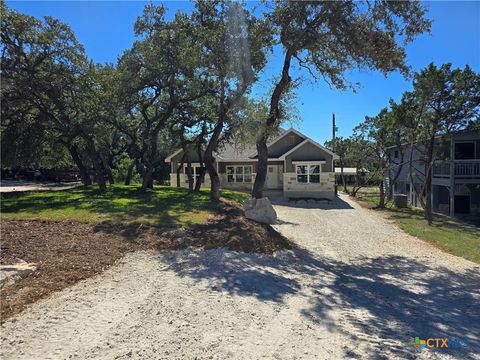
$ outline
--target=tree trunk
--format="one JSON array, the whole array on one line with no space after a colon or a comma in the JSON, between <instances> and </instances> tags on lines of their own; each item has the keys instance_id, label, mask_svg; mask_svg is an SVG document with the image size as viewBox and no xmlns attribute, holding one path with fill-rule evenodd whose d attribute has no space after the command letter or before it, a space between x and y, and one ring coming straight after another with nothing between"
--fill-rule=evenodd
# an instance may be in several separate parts
<instances>
[{"instance_id":1,"label":"tree trunk","mask_svg":"<svg viewBox=\"0 0 480 360\"><path fill-rule=\"evenodd\" d=\"M264 185L266 180L268 163L268 154L267 141L266 136L264 136L258 140L256 144L258 159L257 167L257 171L253 188L252 193L253 198L262 198L263 196Z\"/></svg>"},{"instance_id":2,"label":"tree trunk","mask_svg":"<svg viewBox=\"0 0 480 360\"><path fill-rule=\"evenodd\" d=\"M96 180L99 187L99 191L102 193L106 192L107 188L106 183L104 169L101 163L96 157L97 156L91 156L95 159L92 159L93 161L95 171L96 175Z\"/></svg>"},{"instance_id":3,"label":"tree trunk","mask_svg":"<svg viewBox=\"0 0 480 360\"><path fill-rule=\"evenodd\" d=\"M150 160L149 160L145 162L142 162L142 185L140 190L145 193L147 189L153 189L153 174L155 166L154 162Z\"/></svg>"},{"instance_id":4,"label":"tree trunk","mask_svg":"<svg viewBox=\"0 0 480 360\"><path fill-rule=\"evenodd\" d=\"M153 166L150 164L148 164L145 168L144 174L142 180L142 185L141 190L142 192L146 192L148 188L153 188Z\"/></svg>"},{"instance_id":5,"label":"tree trunk","mask_svg":"<svg viewBox=\"0 0 480 360\"><path fill-rule=\"evenodd\" d=\"M215 170L215 174L213 177L210 175L211 184L211 188L210 197L212 201L218 202L220 199L220 188L221 184L220 183L220 179L217 172Z\"/></svg>"},{"instance_id":6,"label":"tree trunk","mask_svg":"<svg viewBox=\"0 0 480 360\"><path fill-rule=\"evenodd\" d=\"M224 119L224 114L220 114L220 115L209 142L204 155L204 160L205 166L210 178L211 183L211 187L210 196L211 200L217 202L220 200L220 178L216 169L214 165L213 152L217 147L220 136L223 129Z\"/></svg>"},{"instance_id":7,"label":"tree trunk","mask_svg":"<svg viewBox=\"0 0 480 360\"><path fill-rule=\"evenodd\" d=\"M397 169L395 173L392 178L390 168L388 172L389 180L388 193L387 198L391 200L393 197L393 188L394 184L397 180L399 177L404 165L404 153L401 149L400 152L401 156L400 160L400 164L397 165Z\"/></svg>"},{"instance_id":8,"label":"tree trunk","mask_svg":"<svg viewBox=\"0 0 480 360\"><path fill-rule=\"evenodd\" d=\"M217 171L214 164L214 160L212 154L213 151L209 151L210 143L205 153L204 160L206 169L208 172L211 181L210 198L211 200L216 202L220 200L220 179Z\"/></svg>"},{"instance_id":9,"label":"tree trunk","mask_svg":"<svg viewBox=\"0 0 480 360\"><path fill-rule=\"evenodd\" d=\"M340 164L341 170L341 176L343 187L344 192L348 194L347 184L346 183L346 179L344 173L344 167L343 163Z\"/></svg>"},{"instance_id":10,"label":"tree trunk","mask_svg":"<svg viewBox=\"0 0 480 360\"><path fill-rule=\"evenodd\" d=\"M433 221L432 198L431 200L432 194L432 189L431 184L432 176L432 169L431 162L428 166L427 172L425 178L426 179L425 186L425 217L427 220L429 225L431 225Z\"/></svg>"},{"instance_id":11,"label":"tree trunk","mask_svg":"<svg viewBox=\"0 0 480 360\"><path fill-rule=\"evenodd\" d=\"M84 140L86 140L87 146L87 152L93 164L95 170L96 178L99 187L99 191L102 193L106 192L107 188L105 179L105 175L103 163L101 157L97 151L92 139L84 137Z\"/></svg>"},{"instance_id":12,"label":"tree trunk","mask_svg":"<svg viewBox=\"0 0 480 360\"><path fill-rule=\"evenodd\" d=\"M184 165L185 157L185 153L182 157L180 165L177 167L176 174L176 185L177 187L181 187L181 182L180 175Z\"/></svg>"},{"instance_id":13,"label":"tree trunk","mask_svg":"<svg viewBox=\"0 0 480 360\"><path fill-rule=\"evenodd\" d=\"M153 175L157 153L158 146L157 142L158 134L161 128L160 123L157 126L150 139L150 147L146 154L146 158L145 171L143 176L142 183L141 191L145 193L147 189L153 189Z\"/></svg>"},{"instance_id":14,"label":"tree trunk","mask_svg":"<svg viewBox=\"0 0 480 360\"><path fill-rule=\"evenodd\" d=\"M360 184L359 177L358 173L355 176L355 183L350 194L351 196L356 197L357 193L360 188ZM358 172L358 167L357 166L357 170Z\"/></svg>"},{"instance_id":15,"label":"tree trunk","mask_svg":"<svg viewBox=\"0 0 480 360\"><path fill-rule=\"evenodd\" d=\"M269 116L265 124L265 128L262 130L262 134L258 139L256 144L258 156L257 171L252 191L253 197L258 198L263 197L263 191L267 175L268 161L268 153L267 142L268 130L274 128L277 124L278 119L280 115L280 111L279 104L283 94L288 85L291 81L289 74L290 65L294 52L288 49L285 55L282 70L282 74L280 79L277 83L271 96L270 105Z\"/></svg>"},{"instance_id":16,"label":"tree trunk","mask_svg":"<svg viewBox=\"0 0 480 360\"><path fill-rule=\"evenodd\" d=\"M97 180L99 188L99 190L101 193L105 193L107 190L106 182L105 179L105 175L102 170L98 172L97 173Z\"/></svg>"},{"instance_id":17,"label":"tree trunk","mask_svg":"<svg viewBox=\"0 0 480 360\"><path fill-rule=\"evenodd\" d=\"M201 166L200 171L200 173L196 180L194 191L195 192L200 192L201 186L204 182L206 169L205 170L205 166Z\"/></svg>"},{"instance_id":18,"label":"tree trunk","mask_svg":"<svg viewBox=\"0 0 480 360\"><path fill-rule=\"evenodd\" d=\"M209 175L211 184L210 195L211 200L216 202L220 200L220 178L217 171L216 170L214 165L214 161L212 156L206 153L205 160L204 158L205 163L206 171L207 169Z\"/></svg>"},{"instance_id":19,"label":"tree trunk","mask_svg":"<svg viewBox=\"0 0 480 360\"><path fill-rule=\"evenodd\" d=\"M379 191L379 203L378 207L381 208L385 208L385 197L384 184L384 180L382 180L381 182L380 180Z\"/></svg>"},{"instance_id":20,"label":"tree trunk","mask_svg":"<svg viewBox=\"0 0 480 360\"><path fill-rule=\"evenodd\" d=\"M127 172L124 183L126 185L130 185L133 176L133 172L135 165L135 161L132 161L132 162L129 166L127 170Z\"/></svg>"},{"instance_id":21,"label":"tree trunk","mask_svg":"<svg viewBox=\"0 0 480 360\"><path fill-rule=\"evenodd\" d=\"M393 199L393 188L395 180L394 181L392 176L391 175L389 170L388 178L388 182L387 197L389 199Z\"/></svg>"},{"instance_id":22,"label":"tree trunk","mask_svg":"<svg viewBox=\"0 0 480 360\"><path fill-rule=\"evenodd\" d=\"M77 146L73 145L69 145L68 149L73 160L77 166L79 170L81 179L83 184L86 186L88 186L92 184L92 182L87 169L84 164L78 152Z\"/></svg>"},{"instance_id":23,"label":"tree trunk","mask_svg":"<svg viewBox=\"0 0 480 360\"><path fill-rule=\"evenodd\" d=\"M198 176L196 180L194 191L196 192L200 192L200 190L201 186L204 181L205 173L205 168L202 155L201 153L201 149L200 145L197 149L200 165L200 174L198 174Z\"/></svg>"},{"instance_id":24,"label":"tree trunk","mask_svg":"<svg viewBox=\"0 0 480 360\"><path fill-rule=\"evenodd\" d=\"M194 183L193 170L191 165L191 161L189 156L187 156L187 163L186 172L188 179L188 191L189 193L193 192L194 187Z\"/></svg>"},{"instance_id":25,"label":"tree trunk","mask_svg":"<svg viewBox=\"0 0 480 360\"><path fill-rule=\"evenodd\" d=\"M104 164L104 169L107 176L108 180L111 185L113 185L115 182L111 169L108 165Z\"/></svg>"},{"instance_id":26,"label":"tree trunk","mask_svg":"<svg viewBox=\"0 0 480 360\"><path fill-rule=\"evenodd\" d=\"M346 176L342 174L341 176L342 180L343 188L344 192L348 194L349 192L347 186Z\"/></svg>"},{"instance_id":27,"label":"tree trunk","mask_svg":"<svg viewBox=\"0 0 480 360\"><path fill-rule=\"evenodd\" d=\"M429 140L427 155L427 165L425 175L424 192L425 190L425 216L427 220L429 225L431 225L433 221L432 206L431 198L432 186L432 175L434 156L435 138L436 132L436 128L435 126Z\"/></svg>"}]
</instances>

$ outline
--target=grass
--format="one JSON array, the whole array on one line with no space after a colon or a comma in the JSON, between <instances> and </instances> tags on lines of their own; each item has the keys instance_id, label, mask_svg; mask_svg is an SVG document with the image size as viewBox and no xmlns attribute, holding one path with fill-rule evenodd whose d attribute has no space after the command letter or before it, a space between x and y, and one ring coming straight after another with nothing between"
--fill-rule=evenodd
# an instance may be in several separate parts
<instances>
[{"instance_id":1,"label":"grass","mask_svg":"<svg viewBox=\"0 0 480 360\"><path fill-rule=\"evenodd\" d=\"M227 202L239 203L250 196L246 194L234 191L222 190L221 204L212 203L209 198L209 190L203 189L198 193L188 194L187 189L164 186L156 186L153 190L149 190L145 193L139 192L139 186L114 185L109 187L107 192L103 194L99 193L96 187L81 187L60 191L34 192L5 197L2 201L1 212L3 218L23 220L34 219L40 219L58 221L66 221L128 223L142 223L159 226L181 225L186 226L205 223L208 217L221 209L222 203Z\"/></svg>"},{"instance_id":2,"label":"grass","mask_svg":"<svg viewBox=\"0 0 480 360\"><path fill-rule=\"evenodd\" d=\"M460 256L473 262L480 264L480 232L467 224L436 213L433 222L430 226L425 219L422 210L413 208L399 209L394 208L391 202L386 202L386 209L375 209L379 202L379 197L378 188L364 188L359 191L358 196L359 203L366 207L381 211L390 219L394 220L399 227L405 232L428 242L445 251L455 255Z\"/></svg>"}]
</instances>

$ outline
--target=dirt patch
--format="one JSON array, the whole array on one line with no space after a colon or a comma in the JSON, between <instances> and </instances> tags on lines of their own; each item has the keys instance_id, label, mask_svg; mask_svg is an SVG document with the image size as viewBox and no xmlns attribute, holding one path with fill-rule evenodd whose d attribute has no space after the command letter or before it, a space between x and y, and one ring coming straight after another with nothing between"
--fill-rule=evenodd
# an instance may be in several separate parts
<instances>
[{"instance_id":1,"label":"dirt patch","mask_svg":"<svg viewBox=\"0 0 480 360\"><path fill-rule=\"evenodd\" d=\"M224 215L213 217L209 223L187 231L179 228L162 228L140 225L91 224L74 222L59 222L35 220L31 221L1 220L0 264L14 264L20 260L36 264L38 270L12 284L0 289L0 319L2 324L7 318L19 313L33 302L48 295L101 272L113 264L128 252L146 249L169 250L179 249L191 246L207 248L224 247L237 251L270 253L276 250L290 247L287 240L271 228L243 218L238 209L226 209Z\"/></svg>"},{"instance_id":2,"label":"dirt patch","mask_svg":"<svg viewBox=\"0 0 480 360\"><path fill-rule=\"evenodd\" d=\"M208 223L204 225L197 225L190 230L188 238L191 239L190 245L196 247L200 247L208 249L220 247L224 247L234 251L265 253L269 254L284 249L290 249L291 245L289 241L269 225L261 224L245 218L240 209L233 207L225 208L222 214L210 218Z\"/></svg>"},{"instance_id":3,"label":"dirt patch","mask_svg":"<svg viewBox=\"0 0 480 360\"><path fill-rule=\"evenodd\" d=\"M29 304L55 291L60 290L81 280L92 276L104 270L127 252L139 248L138 244L125 238L121 235L113 235L97 230L90 224L71 222L29 221L1 220L2 234L0 263L5 264L12 264L21 260L38 265L36 270L28 276L1 290L1 318L2 322L7 318L19 313Z\"/></svg>"}]
</instances>

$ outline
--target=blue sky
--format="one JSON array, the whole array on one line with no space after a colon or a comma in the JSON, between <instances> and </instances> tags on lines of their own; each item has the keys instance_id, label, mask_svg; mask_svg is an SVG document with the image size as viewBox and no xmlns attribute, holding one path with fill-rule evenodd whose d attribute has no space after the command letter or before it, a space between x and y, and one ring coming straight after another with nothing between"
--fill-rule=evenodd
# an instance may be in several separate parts
<instances>
[{"instance_id":1,"label":"blue sky","mask_svg":"<svg viewBox=\"0 0 480 360\"><path fill-rule=\"evenodd\" d=\"M389 98L400 99L403 92L411 89L411 81L394 72L387 77L375 72L363 72L353 71L348 79L354 82L360 82L363 86L356 92L331 89L323 80L315 84L305 83L297 91L298 99L296 103L302 120L296 127L314 139L322 143L331 137L331 113L335 112L340 136L349 136L354 126L363 120L366 115L374 116L383 107L387 106ZM70 25L79 41L84 45L87 55L97 62L115 62L118 56L134 42L133 23L140 14L146 2L136 1L56 1L52 2L34 1L7 1L8 5L18 11L38 17L50 15ZM468 63L476 72L480 71L480 1L437 1L424 3L429 8L428 17L433 20L432 33L420 36L407 50L407 63L415 70L419 70L433 61L438 65L451 61L455 67L463 67ZM188 11L192 7L191 3L184 1L167 1L166 5L172 13L178 10ZM265 79L278 68L280 57L275 53L271 58L266 72Z\"/></svg>"}]
</instances>

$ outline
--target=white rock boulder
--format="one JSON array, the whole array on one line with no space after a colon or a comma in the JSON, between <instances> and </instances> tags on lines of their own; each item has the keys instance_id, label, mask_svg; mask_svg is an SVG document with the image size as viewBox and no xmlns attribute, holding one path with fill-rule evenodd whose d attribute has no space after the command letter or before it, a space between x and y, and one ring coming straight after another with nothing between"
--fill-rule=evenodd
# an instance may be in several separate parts
<instances>
[{"instance_id":1,"label":"white rock boulder","mask_svg":"<svg viewBox=\"0 0 480 360\"><path fill-rule=\"evenodd\" d=\"M277 214L268 198L264 197L265 198L246 200L243 204L245 216L247 218L253 220L257 222L269 224L274 224L277 219Z\"/></svg>"},{"instance_id":2,"label":"white rock boulder","mask_svg":"<svg viewBox=\"0 0 480 360\"><path fill-rule=\"evenodd\" d=\"M0 288L12 284L36 270L36 265L32 263L28 263L24 261L21 261L17 263L12 265L0 265Z\"/></svg>"}]
</instances>

